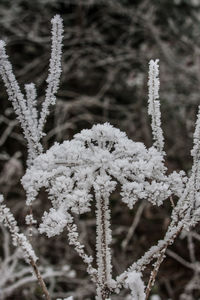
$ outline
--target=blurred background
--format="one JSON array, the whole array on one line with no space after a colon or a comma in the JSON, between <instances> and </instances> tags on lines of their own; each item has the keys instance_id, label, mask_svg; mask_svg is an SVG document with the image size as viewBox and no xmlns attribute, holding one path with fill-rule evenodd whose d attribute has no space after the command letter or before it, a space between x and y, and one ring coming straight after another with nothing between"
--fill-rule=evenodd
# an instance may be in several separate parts
<instances>
[{"instance_id":1,"label":"blurred background","mask_svg":"<svg viewBox=\"0 0 200 300\"><path fill-rule=\"evenodd\" d=\"M56 141L61 142L72 137L83 128L91 128L92 124L108 122L126 132L129 137L136 141L144 142L148 148L152 143L150 122L147 112L147 100L148 60L158 58L160 62L160 96L163 127L167 157L166 164L170 172L174 170L189 170L192 163L190 153L197 110L200 103L200 0L50 0L0 0L0 38L6 41L8 54L16 76L23 90L24 84L34 82L38 89L38 106L40 107L44 97L51 48L51 18L58 13L62 16L64 23L63 71L56 105L52 110L46 126L46 135L43 140L46 150ZM119 194L115 193L111 202L112 208L113 250L114 277L121 272L156 242L163 237L170 220L171 206L168 200L162 208L153 207L145 202L137 203L133 211L129 211L120 201ZM39 257L48 286L53 298L73 295L77 300L94 299L95 289L88 277L84 266L68 243L65 231L60 237L48 239L44 236L33 235L32 242ZM25 216L27 212L25 205L25 194L19 181L25 172L26 144L2 81L0 82L0 190L5 196L7 204L12 209L23 230ZM185 300L200 299L200 228L196 228L191 232L181 234L174 245L168 251L165 260L161 267L151 295L159 295L161 299L178 299ZM29 270L13 248L9 246L9 234L1 227L0 242L0 277L5 277L0 284L0 298L5 299L42 299L41 289L30 279ZM82 217L77 222L88 253L93 253L95 245L95 219ZM44 210L50 207L44 190L33 208L34 215L39 220ZM9 262L5 272L5 252L14 257ZM120 295L111 299L125 299L127 292L123 291ZM147 281L151 269L147 269L143 280Z\"/></svg>"}]
</instances>

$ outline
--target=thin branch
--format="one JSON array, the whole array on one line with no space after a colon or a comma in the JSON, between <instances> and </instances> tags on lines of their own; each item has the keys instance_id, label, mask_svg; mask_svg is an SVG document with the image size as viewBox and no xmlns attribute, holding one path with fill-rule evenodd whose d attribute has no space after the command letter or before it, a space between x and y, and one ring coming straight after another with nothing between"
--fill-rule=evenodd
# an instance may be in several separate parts
<instances>
[{"instance_id":1,"label":"thin branch","mask_svg":"<svg viewBox=\"0 0 200 300\"><path fill-rule=\"evenodd\" d=\"M132 237L139 222L144 209L146 204L144 203L146 202L142 202L139 207L137 211L134 219L130 228L129 229L127 234L125 238L122 242L122 246L123 250L125 250L129 242Z\"/></svg>"},{"instance_id":2,"label":"thin branch","mask_svg":"<svg viewBox=\"0 0 200 300\"><path fill-rule=\"evenodd\" d=\"M155 280L159 270L161 264L164 259L166 250L167 248L167 244L166 247L161 250L156 262L155 262L153 270L152 269L151 273L147 286L145 293L146 293L146 297L145 300L147 300L149 298L150 292L155 282Z\"/></svg>"},{"instance_id":3,"label":"thin branch","mask_svg":"<svg viewBox=\"0 0 200 300\"><path fill-rule=\"evenodd\" d=\"M71 222L72 223L68 223L67 226L69 242L70 245L73 245L75 250L78 254L83 260L84 264L85 262L87 266L87 270L93 281L93 282L97 282L98 280L97 275L97 271L92 265L93 258L92 257L87 255L84 249L84 245L81 244L78 239L79 234L78 231L77 227L75 223Z\"/></svg>"}]
</instances>

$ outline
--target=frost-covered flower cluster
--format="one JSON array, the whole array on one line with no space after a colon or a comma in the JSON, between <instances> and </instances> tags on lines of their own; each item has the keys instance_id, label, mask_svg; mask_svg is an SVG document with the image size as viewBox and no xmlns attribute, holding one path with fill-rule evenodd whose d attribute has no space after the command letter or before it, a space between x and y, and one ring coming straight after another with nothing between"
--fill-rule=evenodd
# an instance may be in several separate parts
<instances>
[{"instance_id":1,"label":"frost-covered flower cluster","mask_svg":"<svg viewBox=\"0 0 200 300\"><path fill-rule=\"evenodd\" d=\"M79 134L75 135L74 139L70 141L66 141L62 144L56 144L44 154L42 154L36 158L33 165L27 171L22 180L23 186L27 193L27 205L32 205L41 187L45 187L48 192L52 205L49 213L45 212L40 227L40 232L46 232L48 236L59 234L71 219L70 213L81 214L90 211L91 202L93 198L93 192L100 197L109 197L115 188L118 181L121 185L121 198L131 209L139 199L146 199L154 205L161 205L165 199L175 193L178 195L182 193L183 185L181 174L174 173L167 177L162 154L153 147L147 150L143 143L135 143L127 137L125 133L107 123L100 125L95 125L89 130L84 130Z\"/></svg>"}]
</instances>

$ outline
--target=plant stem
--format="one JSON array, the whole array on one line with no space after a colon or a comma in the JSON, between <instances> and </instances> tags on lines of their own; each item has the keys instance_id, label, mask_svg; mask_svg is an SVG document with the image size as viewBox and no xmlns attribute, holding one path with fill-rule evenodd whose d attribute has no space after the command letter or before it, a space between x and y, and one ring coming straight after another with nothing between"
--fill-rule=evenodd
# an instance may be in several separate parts
<instances>
[{"instance_id":1,"label":"plant stem","mask_svg":"<svg viewBox=\"0 0 200 300\"><path fill-rule=\"evenodd\" d=\"M46 300L51 300L51 298L48 291L45 283L42 277L37 265L31 257L30 256L29 260L34 272L36 276L40 286L41 286L43 292Z\"/></svg>"},{"instance_id":2,"label":"plant stem","mask_svg":"<svg viewBox=\"0 0 200 300\"><path fill-rule=\"evenodd\" d=\"M152 271L150 277L146 290L146 296L145 300L148 300L150 292L154 284L155 280L155 279L159 270L161 264L164 258L167 247L166 245L165 248L160 251L160 255L159 255Z\"/></svg>"},{"instance_id":3,"label":"plant stem","mask_svg":"<svg viewBox=\"0 0 200 300\"><path fill-rule=\"evenodd\" d=\"M109 297L110 291L109 287L109 283L111 280L111 253L109 245L111 241L110 218L110 211L108 203L109 201L108 197L103 197L100 193L96 193L96 204L97 226L96 249L97 265L98 273L97 296L97 300L105 300Z\"/></svg>"}]
</instances>

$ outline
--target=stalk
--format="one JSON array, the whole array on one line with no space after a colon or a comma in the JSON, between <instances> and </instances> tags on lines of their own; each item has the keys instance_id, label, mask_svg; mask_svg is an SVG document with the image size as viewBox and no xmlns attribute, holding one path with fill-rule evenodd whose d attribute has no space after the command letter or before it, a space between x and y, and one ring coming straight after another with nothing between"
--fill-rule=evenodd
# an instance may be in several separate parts
<instances>
[{"instance_id":1,"label":"stalk","mask_svg":"<svg viewBox=\"0 0 200 300\"><path fill-rule=\"evenodd\" d=\"M96 228L97 226L96 248L97 270L98 277L97 290L97 300L105 300L109 298L110 292L109 284L112 280L111 273L111 251L109 246L111 241L110 219L109 198L104 196L97 192L96 197L96 211L97 221Z\"/></svg>"}]
</instances>

